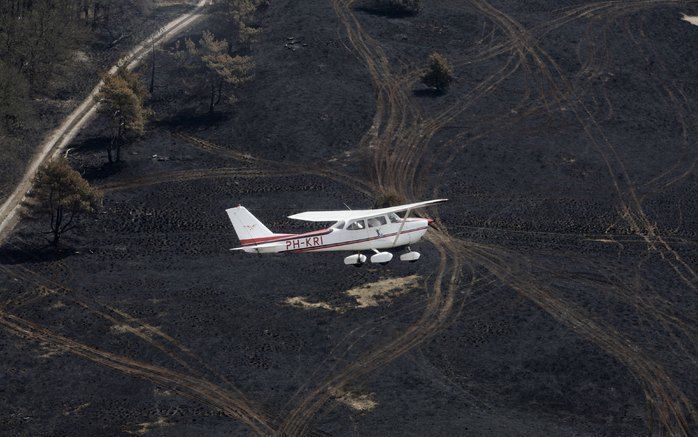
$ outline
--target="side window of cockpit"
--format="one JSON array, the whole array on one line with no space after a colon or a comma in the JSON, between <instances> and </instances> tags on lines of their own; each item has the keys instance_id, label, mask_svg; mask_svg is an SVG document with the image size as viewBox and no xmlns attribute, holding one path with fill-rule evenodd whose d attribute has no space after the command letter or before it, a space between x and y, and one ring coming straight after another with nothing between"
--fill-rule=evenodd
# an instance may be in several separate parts
<instances>
[{"instance_id":1,"label":"side window of cockpit","mask_svg":"<svg viewBox=\"0 0 698 437\"><path fill-rule=\"evenodd\" d=\"M385 218L386 217L380 216L378 217L370 218L366 221L368 221L368 226L371 228L378 227L386 224L387 222Z\"/></svg>"},{"instance_id":2,"label":"side window of cockpit","mask_svg":"<svg viewBox=\"0 0 698 437\"><path fill-rule=\"evenodd\" d=\"M388 217L391 223L399 223L403 220L395 213L392 213L388 215Z\"/></svg>"},{"instance_id":3,"label":"side window of cockpit","mask_svg":"<svg viewBox=\"0 0 698 437\"><path fill-rule=\"evenodd\" d=\"M358 220L353 222L352 222L348 225L346 229L349 230L360 230L365 229L365 227L364 220Z\"/></svg>"}]
</instances>

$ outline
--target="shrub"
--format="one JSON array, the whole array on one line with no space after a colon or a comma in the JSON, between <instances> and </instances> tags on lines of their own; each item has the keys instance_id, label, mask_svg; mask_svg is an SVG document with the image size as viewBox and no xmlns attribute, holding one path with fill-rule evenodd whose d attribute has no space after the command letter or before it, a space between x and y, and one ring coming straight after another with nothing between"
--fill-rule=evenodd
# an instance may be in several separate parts
<instances>
[{"instance_id":1,"label":"shrub","mask_svg":"<svg viewBox=\"0 0 698 437\"><path fill-rule=\"evenodd\" d=\"M429 69L422 78L422 82L426 85L430 87L443 92L447 89L454 78L452 69L445 58L438 53L433 53L429 59Z\"/></svg>"}]
</instances>

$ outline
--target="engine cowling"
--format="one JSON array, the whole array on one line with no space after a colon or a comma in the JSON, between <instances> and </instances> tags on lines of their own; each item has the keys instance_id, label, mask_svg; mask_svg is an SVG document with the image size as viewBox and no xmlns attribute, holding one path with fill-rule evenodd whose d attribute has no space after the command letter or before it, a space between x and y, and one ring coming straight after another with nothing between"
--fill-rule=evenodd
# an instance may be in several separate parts
<instances>
[{"instance_id":1,"label":"engine cowling","mask_svg":"<svg viewBox=\"0 0 698 437\"><path fill-rule=\"evenodd\" d=\"M392 260L393 256L393 254L389 252L379 252L370 257L371 263L383 264L386 264Z\"/></svg>"}]
</instances>

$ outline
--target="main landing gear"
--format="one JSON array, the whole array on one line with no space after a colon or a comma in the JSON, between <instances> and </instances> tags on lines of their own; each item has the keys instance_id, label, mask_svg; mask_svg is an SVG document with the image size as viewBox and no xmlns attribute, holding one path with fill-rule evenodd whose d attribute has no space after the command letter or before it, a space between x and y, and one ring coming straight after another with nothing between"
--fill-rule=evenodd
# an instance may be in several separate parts
<instances>
[{"instance_id":1,"label":"main landing gear","mask_svg":"<svg viewBox=\"0 0 698 437\"><path fill-rule=\"evenodd\" d=\"M393 254L387 251L381 252L375 249L374 250L375 254L370 257L370 262L376 264L387 265L393 258ZM348 256L344 260L344 265L352 265L356 267L360 267L367 262L367 258L364 254L360 253ZM400 260L404 262L416 262L421 256L419 252L413 251L407 246L407 252L400 255Z\"/></svg>"},{"instance_id":2,"label":"main landing gear","mask_svg":"<svg viewBox=\"0 0 698 437\"><path fill-rule=\"evenodd\" d=\"M393 256L393 254L389 252L380 252L376 250L374 250L376 253L370 257L371 263L377 264L386 265L392 260Z\"/></svg>"}]
</instances>

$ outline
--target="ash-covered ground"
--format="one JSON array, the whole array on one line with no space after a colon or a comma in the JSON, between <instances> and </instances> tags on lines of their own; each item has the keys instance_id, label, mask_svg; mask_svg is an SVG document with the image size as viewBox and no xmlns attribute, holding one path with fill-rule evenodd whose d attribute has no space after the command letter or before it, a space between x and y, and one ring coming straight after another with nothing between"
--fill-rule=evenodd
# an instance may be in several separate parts
<instances>
[{"instance_id":1,"label":"ash-covered ground","mask_svg":"<svg viewBox=\"0 0 698 437\"><path fill-rule=\"evenodd\" d=\"M165 436L217 435L506 436L581 436L690 435L696 432L696 236L695 117L698 28L681 19L681 13L698 15L698 7L682 2L428 2L418 16L389 17L345 0L274 1L261 19L264 31L252 50L257 64L255 80L240 90L237 101L210 117L196 99L181 98L181 70L164 55L152 104L157 114L145 137L127 148L123 165L105 166L106 122L98 119L75 140L70 162L105 193L103 210L85 220L60 253L42 247L43 220L26 218L1 250L0 429L4 435L99 436L134 434ZM386 197L408 200L448 197L450 202L427 211L437 225L417 248L423 255L419 263L348 268L339 253L257 256L227 251L239 244L223 210L242 203L272 230L300 233L309 227L284 217L303 210L365 208ZM433 93L418 82L429 53L439 50L453 64L457 79L445 95ZM212 16L187 33L196 39L205 28L225 37L226 24Z\"/></svg>"}]
</instances>

